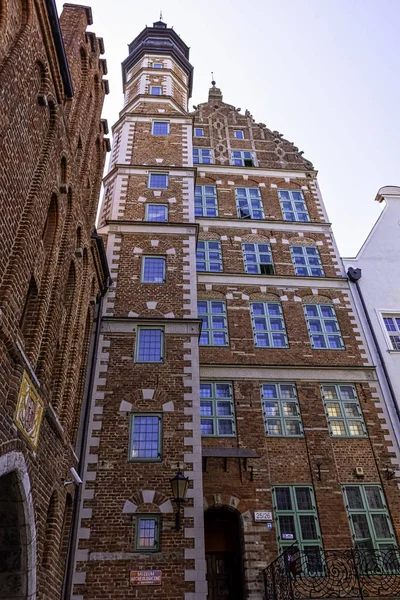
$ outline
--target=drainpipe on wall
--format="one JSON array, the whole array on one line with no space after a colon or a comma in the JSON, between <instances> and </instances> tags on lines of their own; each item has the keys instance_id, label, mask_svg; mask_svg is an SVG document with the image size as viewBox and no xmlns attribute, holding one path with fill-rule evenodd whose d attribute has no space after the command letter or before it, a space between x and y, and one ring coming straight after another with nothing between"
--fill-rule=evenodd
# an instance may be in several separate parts
<instances>
[{"instance_id":1,"label":"drainpipe on wall","mask_svg":"<svg viewBox=\"0 0 400 600\"><path fill-rule=\"evenodd\" d=\"M79 460L77 469L80 477L83 481L84 471L84 461L86 453L90 411L95 375L101 327L104 297L112 282L108 266L106 255L102 238L95 232L90 236L95 240L99 254L104 276L104 283L99 301L97 307L97 314L95 331L92 340L89 356L88 370L89 376L86 385L86 390L81 413L83 416L80 421L77 439L77 445L76 452ZM79 521L79 510L82 494L82 484L76 487L75 492L69 541L66 560L66 566L61 597L64 600L69 600L71 596L73 571L75 554L74 550L76 546Z\"/></svg>"},{"instance_id":2,"label":"drainpipe on wall","mask_svg":"<svg viewBox=\"0 0 400 600\"><path fill-rule=\"evenodd\" d=\"M397 417L399 427L400 425L400 410L387 368L373 327L369 315L359 283L362 276L362 272L360 268L355 269L350 267L347 272L347 274L351 282L354 283L364 312L370 332L374 342L375 349L378 355L379 359L390 393L392 401Z\"/></svg>"}]
</instances>

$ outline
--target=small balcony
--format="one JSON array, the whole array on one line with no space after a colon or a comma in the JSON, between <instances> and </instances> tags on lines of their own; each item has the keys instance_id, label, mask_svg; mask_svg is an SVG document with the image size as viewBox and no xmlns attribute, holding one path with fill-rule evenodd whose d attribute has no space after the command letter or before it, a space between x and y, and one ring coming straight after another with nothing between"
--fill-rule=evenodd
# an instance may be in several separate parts
<instances>
[{"instance_id":1,"label":"small balcony","mask_svg":"<svg viewBox=\"0 0 400 600\"><path fill-rule=\"evenodd\" d=\"M266 600L291 600L312 599L316 600L337 599L383 599L400 600L400 552L395 548L375 550L323 550L316 547L304 551L292 546L284 552L264 570L265 594Z\"/></svg>"}]
</instances>

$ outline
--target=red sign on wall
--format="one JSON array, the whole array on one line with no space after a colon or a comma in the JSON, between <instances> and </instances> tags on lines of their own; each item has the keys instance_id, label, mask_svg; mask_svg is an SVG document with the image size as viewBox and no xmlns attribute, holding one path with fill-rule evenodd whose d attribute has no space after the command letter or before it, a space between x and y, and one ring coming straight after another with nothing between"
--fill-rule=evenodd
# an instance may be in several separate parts
<instances>
[{"instance_id":1,"label":"red sign on wall","mask_svg":"<svg viewBox=\"0 0 400 600\"><path fill-rule=\"evenodd\" d=\"M145 571L130 571L130 584L134 586L143 585L161 585L162 574L162 570L149 570Z\"/></svg>"}]
</instances>

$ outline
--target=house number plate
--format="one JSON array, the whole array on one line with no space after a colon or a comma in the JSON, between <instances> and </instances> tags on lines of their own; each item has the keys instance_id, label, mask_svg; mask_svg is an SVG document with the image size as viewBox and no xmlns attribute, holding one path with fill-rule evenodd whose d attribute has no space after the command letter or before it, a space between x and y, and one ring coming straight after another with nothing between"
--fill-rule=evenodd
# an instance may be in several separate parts
<instances>
[{"instance_id":1,"label":"house number plate","mask_svg":"<svg viewBox=\"0 0 400 600\"><path fill-rule=\"evenodd\" d=\"M273 520L272 516L272 512L266 511L255 511L254 514L254 520L257 522L266 522L271 521Z\"/></svg>"}]
</instances>

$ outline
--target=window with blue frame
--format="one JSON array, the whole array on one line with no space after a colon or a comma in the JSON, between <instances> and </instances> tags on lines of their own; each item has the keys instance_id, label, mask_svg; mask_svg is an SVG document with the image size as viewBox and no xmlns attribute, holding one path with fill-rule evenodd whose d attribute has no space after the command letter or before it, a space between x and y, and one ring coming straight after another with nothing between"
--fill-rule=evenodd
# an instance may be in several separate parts
<instances>
[{"instance_id":1,"label":"window with blue frame","mask_svg":"<svg viewBox=\"0 0 400 600\"><path fill-rule=\"evenodd\" d=\"M150 94L153 95L162 95L162 87L158 86L150 86Z\"/></svg>"},{"instance_id":2,"label":"window with blue frame","mask_svg":"<svg viewBox=\"0 0 400 600\"><path fill-rule=\"evenodd\" d=\"M221 245L219 241L206 241L200 240L197 245L196 260L196 271L221 272L222 270L222 258Z\"/></svg>"},{"instance_id":3,"label":"window with blue frame","mask_svg":"<svg viewBox=\"0 0 400 600\"><path fill-rule=\"evenodd\" d=\"M307 324L312 347L316 349L344 349L344 345L341 334L335 311L332 305L324 304L306 304L304 307L305 315Z\"/></svg>"},{"instance_id":4,"label":"window with blue frame","mask_svg":"<svg viewBox=\"0 0 400 600\"><path fill-rule=\"evenodd\" d=\"M307 208L302 191L280 190L278 192L284 220L289 221L309 222L309 217Z\"/></svg>"},{"instance_id":5,"label":"window with blue frame","mask_svg":"<svg viewBox=\"0 0 400 600\"><path fill-rule=\"evenodd\" d=\"M154 189L167 189L168 187L168 174L162 173L149 173L148 187Z\"/></svg>"},{"instance_id":6,"label":"window with blue frame","mask_svg":"<svg viewBox=\"0 0 400 600\"><path fill-rule=\"evenodd\" d=\"M155 256L143 256L142 278L142 282L147 283L165 283L166 279L166 261L165 257Z\"/></svg>"},{"instance_id":7,"label":"window with blue frame","mask_svg":"<svg viewBox=\"0 0 400 600\"><path fill-rule=\"evenodd\" d=\"M296 387L294 383L261 383L261 393L264 417L265 430L268 437L273 436L299 436L303 435L303 431L297 395Z\"/></svg>"},{"instance_id":8,"label":"window with blue frame","mask_svg":"<svg viewBox=\"0 0 400 600\"><path fill-rule=\"evenodd\" d=\"M318 250L316 247L306 246L292 246L291 249L292 258L295 269L296 275L301 276L306 276L323 277L324 273Z\"/></svg>"},{"instance_id":9,"label":"window with blue frame","mask_svg":"<svg viewBox=\"0 0 400 600\"><path fill-rule=\"evenodd\" d=\"M271 275L274 274L274 269L270 245L265 243L243 243L242 246L246 273Z\"/></svg>"},{"instance_id":10,"label":"window with blue frame","mask_svg":"<svg viewBox=\"0 0 400 600\"><path fill-rule=\"evenodd\" d=\"M355 386L347 384L322 384L321 391L326 413L329 428L331 436L354 437L362 437L366 436L366 429L361 408L356 391Z\"/></svg>"},{"instance_id":11,"label":"window with blue frame","mask_svg":"<svg viewBox=\"0 0 400 600\"><path fill-rule=\"evenodd\" d=\"M157 222L168 222L168 205L150 204L146 204L146 221Z\"/></svg>"},{"instance_id":12,"label":"window with blue frame","mask_svg":"<svg viewBox=\"0 0 400 600\"><path fill-rule=\"evenodd\" d=\"M202 322L202 327L200 337L199 345L216 346L228 346L228 333L226 311L226 306L224 301L210 300L199 300L197 304L198 310L198 317Z\"/></svg>"},{"instance_id":13,"label":"window with blue frame","mask_svg":"<svg viewBox=\"0 0 400 600\"><path fill-rule=\"evenodd\" d=\"M196 164L211 164L212 162L212 150L207 148L193 148L193 163Z\"/></svg>"},{"instance_id":14,"label":"window with blue frame","mask_svg":"<svg viewBox=\"0 0 400 600\"><path fill-rule=\"evenodd\" d=\"M239 218L246 218L259 220L264 218L264 213L259 189L257 188L235 187L235 191L237 208Z\"/></svg>"},{"instance_id":15,"label":"window with blue frame","mask_svg":"<svg viewBox=\"0 0 400 600\"><path fill-rule=\"evenodd\" d=\"M236 435L235 426L235 418L232 385L226 382L200 382L200 404L201 426L201 436L231 437Z\"/></svg>"},{"instance_id":16,"label":"window with blue frame","mask_svg":"<svg viewBox=\"0 0 400 600\"><path fill-rule=\"evenodd\" d=\"M208 185L196 185L195 188L195 216L212 217L218 216L217 196L216 187Z\"/></svg>"},{"instance_id":17,"label":"window with blue frame","mask_svg":"<svg viewBox=\"0 0 400 600\"><path fill-rule=\"evenodd\" d=\"M241 150L235 150L231 152L231 164L235 166L240 166L251 167L255 166L255 156L254 152Z\"/></svg>"},{"instance_id":18,"label":"window with blue frame","mask_svg":"<svg viewBox=\"0 0 400 600\"><path fill-rule=\"evenodd\" d=\"M259 348L288 348L288 343L284 319L283 317L282 308L280 303L262 302L250 302L255 346Z\"/></svg>"},{"instance_id":19,"label":"window with blue frame","mask_svg":"<svg viewBox=\"0 0 400 600\"><path fill-rule=\"evenodd\" d=\"M169 135L170 131L170 123L168 122L157 121L153 121L152 126L152 133L153 135L157 135L164 136Z\"/></svg>"},{"instance_id":20,"label":"window with blue frame","mask_svg":"<svg viewBox=\"0 0 400 600\"><path fill-rule=\"evenodd\" d=\"M137 333L137 337L135 359L136 362L156 362L158 363L163 362L164 350L164 330L153 327L138 327Z\"/></svg>"},{"instance_id":21,"label":"window with blue frame","mask_svg":"<svg viewBox=\"0 0 400 600\"><path fill-rule=\"evenodd\" d=\"M140 413L131 415L130 442L129 460L134 461L161 461L161 444L162 416L158 414L147 414Z\"/></svg>"}]
</instances>

